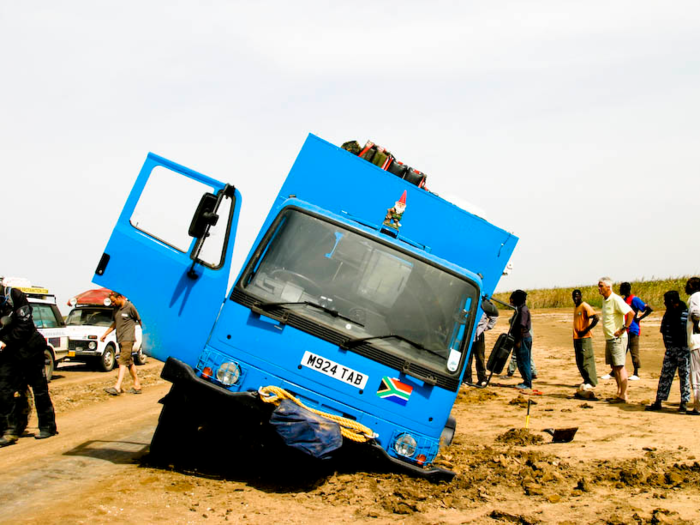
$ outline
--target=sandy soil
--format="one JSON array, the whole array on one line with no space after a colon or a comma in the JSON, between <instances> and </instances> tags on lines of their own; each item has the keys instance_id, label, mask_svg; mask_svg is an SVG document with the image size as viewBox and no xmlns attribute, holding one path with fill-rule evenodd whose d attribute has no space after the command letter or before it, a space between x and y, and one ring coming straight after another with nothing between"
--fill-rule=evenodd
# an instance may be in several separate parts
<instances>
[{"instance_id":1,"label":"sandy soil","mask_svg":"<svg viewBox=\"0 0 700 525\"><path fill-rule=\"evenodd\" d=\"M203 523L208 522L265 523L442 523L447 524L470 523L700 523L700 448L700 418L678 414L679 390L675 382L667 408L661 413L646 413L643 406L654 399L663 352L659 332L660 314L644 320L642 339L642 380L631 384L629 405L611 405L602 400L615 394L614 381L602 381L597 390L598 401L574 399L575 388L580 381L573 357L570 329L570 310L543 310L533 314L534 356L540 373L536 386L543 394L532 397L530 430L524 431L527 398L512 388L518 380L495 378L487 389L463 387L453 411L458 421L455 443L443 451L438 461L459 473L451 484L435 484L397 474L342 471L311 475L307 472L235 472L221 477L149 467L143 460L160 411L158 401L170 387L158 377L160 364L154 361L139 369L145 386L143 394L112 398L101 392L115 377L80 367L60 368L50 388L57 408L60 435L42 442L27 437L0 452L0 523ZM573 443L553 444L544 428L579 427ZM594 331L599 374L604 374L602 333ZM505 325L503 319L489 336L490 342Z\"/></svg>"}]
</instances>

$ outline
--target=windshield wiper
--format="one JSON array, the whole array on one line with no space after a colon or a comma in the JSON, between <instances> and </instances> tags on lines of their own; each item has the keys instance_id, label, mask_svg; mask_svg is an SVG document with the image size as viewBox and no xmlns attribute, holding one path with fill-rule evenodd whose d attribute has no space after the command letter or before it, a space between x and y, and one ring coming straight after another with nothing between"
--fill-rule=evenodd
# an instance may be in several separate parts
<instances>
[{"instance_id":1,"label":"windshield wiper","mask_svg":"<svg viewBox=\"0 0 700 525\"><path fill-rule=\"evenodd\" d=\"M348 340L342 344L341 348L346 349L351 349L361 345L368 341L386 339L399 339L423 351L444 359L443 355L424 346L423 344L416 342L401 335L395 334L386 334L384 335L353 339Z\"/></svg>"},{"instance_id":2,"label":"windshield wiper","mask_svg":"<svg viewBox=\"0 0 700 525\"><path fill-rule=\"evenodd\" d=\"M364 325L349 317L345 316L330 308L311 301L299 301L295 302L268 302L270 303L258 302L254 303L252 310L257 313L266 312L277 307L281 307L299 305L306 305L314 307L330 315L335 318L339 318L351 322L357 326L364 327Z\"/></svg>"}]
</instances>

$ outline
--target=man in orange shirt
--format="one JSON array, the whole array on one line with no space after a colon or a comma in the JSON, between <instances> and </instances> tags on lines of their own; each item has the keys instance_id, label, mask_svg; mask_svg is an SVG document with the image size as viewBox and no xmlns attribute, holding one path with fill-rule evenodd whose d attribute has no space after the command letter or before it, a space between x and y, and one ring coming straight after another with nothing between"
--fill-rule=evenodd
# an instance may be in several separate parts
<instances>
[{"instance_id":1,"label":"man in orange shirt","mask_svg":"<svg viewBox=\"0 0 700 525\"><path fill-rule=\"evenodd\" d=\"M575 305L573 324L573 342L574 346L576 363L584 383L583 387L594 387L598 384L591 330L595 327L599 320L592 307L587 303L582 301L582 292L577 289L572 292L572 298Z\"/></svg>"}]
</instances>

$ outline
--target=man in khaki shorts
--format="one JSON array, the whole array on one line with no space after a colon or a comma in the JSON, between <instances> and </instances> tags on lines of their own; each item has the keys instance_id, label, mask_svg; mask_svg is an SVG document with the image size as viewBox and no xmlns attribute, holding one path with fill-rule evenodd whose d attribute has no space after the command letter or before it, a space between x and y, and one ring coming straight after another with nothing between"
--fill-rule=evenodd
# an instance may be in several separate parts
<instances>
[{"instance_id":1,"label":"man in khaki shorts","mask_svg":"<svg viewBox=\"0 0 700 525\"><path fill-rule=\"evenodd\" d=\"M634 318L634 312L619 295L612 292L612 278L603 276L598 283L599 294L603 296L602 313L602 319L603 331L606 342L606 364L611 365L617 384L617 396L609 402L613 403L627 403L628 374L625 367L627 343L627 330Z\"/></svg>"},{"instance_id":2,"label":"man in khaki shorts","mask_svg":"<svg viewBox=\"0 0 700 525\"><path fill-rule=\"evenodd\" d=\"M142 325L141 319L136 309L125 297L113 291L110 295L110 299L116 306L113 322L100 339L103 342L107 335L116 329L117 335L117 339L120 349L120 354L118 359L119 369L118 378L114 387L105 388L106 392L111 395L119 395L124 392L121 387L122 382L128 370L133 380L133 386L128 393L137 394L141 394L141 387L137 374L136 367L133 361L132 351L135 340L135 327L136 323Z\"/></svg>"}]
</instances>

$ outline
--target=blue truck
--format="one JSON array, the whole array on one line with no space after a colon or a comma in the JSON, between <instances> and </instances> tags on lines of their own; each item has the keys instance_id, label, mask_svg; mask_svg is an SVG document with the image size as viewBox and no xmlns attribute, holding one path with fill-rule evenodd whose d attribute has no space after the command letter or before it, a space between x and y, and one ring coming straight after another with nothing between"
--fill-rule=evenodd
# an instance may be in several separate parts
<instances>
[{"instance_id":1,"label":"blue truck","mask_svg":"<svg viewBox=\"0 0 700 525\"><path fill-rule=\"evenodd\" d=\"M450 445L456 426L450 413L458 393L477 322L482 314L481 301L494 292L518 240L514 235L310 133L283 184L231 289L227 289L242 197L238 189L153 154L148 155L98 265L93 282L126 295L136 305L144 322L144 340L152 356L165 362L161 376L171 383L151 445L151 454L165 458L174 455L209 425L223 425L221 432L246 434L272 428L271 420L284 399L337 424L342 432L342 448L370 451L393 468L431 479L452 479L453 473L433 464L441 446Z\"/></svg>"}]
</instances>

